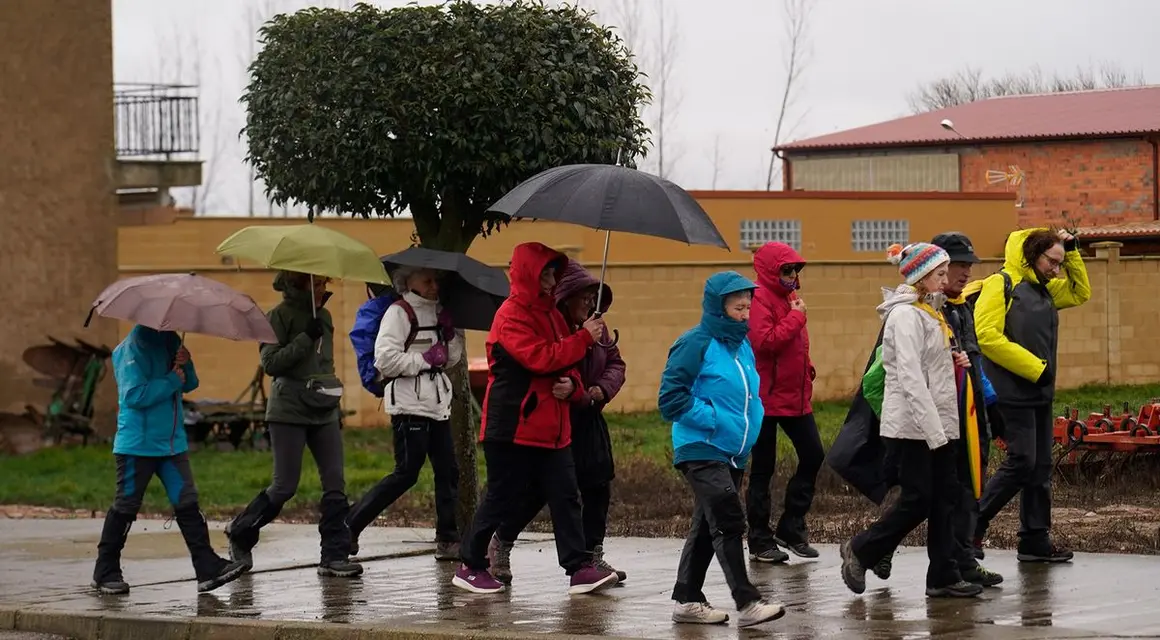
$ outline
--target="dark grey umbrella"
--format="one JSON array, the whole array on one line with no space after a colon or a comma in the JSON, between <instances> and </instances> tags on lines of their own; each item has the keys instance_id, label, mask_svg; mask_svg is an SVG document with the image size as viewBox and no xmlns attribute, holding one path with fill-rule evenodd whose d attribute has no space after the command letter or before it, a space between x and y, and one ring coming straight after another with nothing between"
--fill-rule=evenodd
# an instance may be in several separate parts
<instances>
[{"instance_id":1,"label":"dark grey umbrella","mask_svg":"<svg viewBox=\"0 0 1160 640\"><path fill-rule=\"evenodd\" d=\"M699 203L684 189L669 181L654 175L618 165L579 164L556 167L537 174L517 186L489 208L491 212L503 213L512 217L561 221L606 231L600 281L604 283L611 232L615 231L659 237L692 244L716 246L729 250L729 246ZM600 306L604 287L598 287L597 310Z\"/></svg>"},{"instance_id":2,"label":"dark grey umbrella","mask_svg":"<svg viewBox=\"0 0 1160 640\"><path fill-rule=\"evenodd\" d=\"M460 253L436 250L419 247L413 247L381 258L387 272L393 276L395 270L402 266L431 269L449 273L440 285L440 301L451 315L455 327L463 329L488 330L499 307L510 293L510 284L503 270L489 266Z\"/></svg>"}]
</instances>

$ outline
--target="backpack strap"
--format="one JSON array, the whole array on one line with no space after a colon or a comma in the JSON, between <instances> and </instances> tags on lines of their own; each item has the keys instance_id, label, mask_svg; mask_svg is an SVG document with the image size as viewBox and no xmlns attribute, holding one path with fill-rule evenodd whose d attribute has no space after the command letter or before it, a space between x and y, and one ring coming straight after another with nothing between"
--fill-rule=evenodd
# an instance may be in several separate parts
<instances>
[{"instance_id":1,"label":"backpack strap","mask_svg":"<svg viewBox=\"0 0 1160 640\"><path fill-rule=\"evenodd\" d=\"M999 274L1002 276L1004 284L1004 293L1005 309L1009 308L1013 292L1013 283L1010 275L1004 270L1000 269Z\"/></svg>"}]
</instances>

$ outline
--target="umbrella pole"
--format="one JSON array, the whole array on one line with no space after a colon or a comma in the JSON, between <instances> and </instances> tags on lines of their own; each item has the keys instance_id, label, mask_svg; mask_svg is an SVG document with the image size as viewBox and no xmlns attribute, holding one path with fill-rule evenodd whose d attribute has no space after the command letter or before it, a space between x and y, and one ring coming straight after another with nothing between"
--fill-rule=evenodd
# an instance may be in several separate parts
<instances>
[{"instance_id":1,"label":"umbrella pole","mask_svg":"<svg viewBox=\"0 0 1160 640\"><path fill-rule=\"evenodd\" d=\"M597 317L601 316L600 312L606 272L610 242L611 231L606 231L600 277L600 285L598 291L596 305L596 313Z\"/></svg>"},{"instance_id":2,"label":"umbrella pole","mask_svg":"<svg viewBox=\"0 0 1160 640\"><path fill-rule=\"evenodd\" d=\"M317 307L317 303L315 295L315 286L314 275L310 273L310 287L312 311L312 318L318 318ZM321 353L321 339L317 340L316 353Z\"/></svg>"}]
</instances>

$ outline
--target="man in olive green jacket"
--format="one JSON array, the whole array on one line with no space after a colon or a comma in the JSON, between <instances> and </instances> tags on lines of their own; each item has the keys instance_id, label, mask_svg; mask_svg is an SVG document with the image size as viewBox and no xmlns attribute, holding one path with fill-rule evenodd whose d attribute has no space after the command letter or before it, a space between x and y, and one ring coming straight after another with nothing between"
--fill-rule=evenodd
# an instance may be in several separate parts
<instances>
[{"instance_id":1,"label":"man in olive green jacket","mask_svg":"<svg viewBox=\"0 0 1160 640\"><path fill-rule=\"evenodd\" d=\"M349 562L351 534L346 522L349 506L345 490L342 437L340 427L342 385L334 371L332 316L324 307L331 294L326 289L327 279L299 273L279 272L274 281L274 289L282 293L284 300L267 314L279 342L260 346L261 368L272 380L266 411L266 423L271 437L274 461L273 480L226 528L232 559L253 568L252 548L258 543L260 529L277 517L285 503L295 495L299 482L304 449L308 446L318 469L323 493L320 507L321 561L317 572L323 576L354 577L363 573L361 565Z\"/></svg>"}]
</instances>

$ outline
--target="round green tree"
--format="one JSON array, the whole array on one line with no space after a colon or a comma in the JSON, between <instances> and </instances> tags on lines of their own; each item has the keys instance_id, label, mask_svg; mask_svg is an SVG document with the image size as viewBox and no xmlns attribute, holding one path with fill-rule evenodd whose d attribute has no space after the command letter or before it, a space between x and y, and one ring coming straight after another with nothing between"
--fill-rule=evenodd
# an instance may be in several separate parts
<instances>
[{"instance_id":1,"label":"round green tree","mask_svg":"<svg viewBox=\"0 0 1160 640\"><path fill-rule=\"evenodd\" d=\"M276 204L301 203L313 213L391 216L407 211L413 215L419 244L432 248L464 252L478 235L488 233L507 220L486 213L486 208L515 185L540 171L567 164L629 162L643 152L649 135L638 114L650 95L630 54L615 32L592 21L592 13L570 6L555 8L524 1L483 6L458 1L430 7L410 6L387 10L359 4L353 11L314 8L275 17L260 30L264 44L250 68L250 82L244 96L249 159Z\"/></svg>"}]
</instances>

